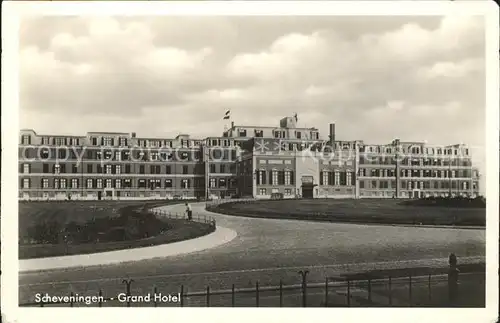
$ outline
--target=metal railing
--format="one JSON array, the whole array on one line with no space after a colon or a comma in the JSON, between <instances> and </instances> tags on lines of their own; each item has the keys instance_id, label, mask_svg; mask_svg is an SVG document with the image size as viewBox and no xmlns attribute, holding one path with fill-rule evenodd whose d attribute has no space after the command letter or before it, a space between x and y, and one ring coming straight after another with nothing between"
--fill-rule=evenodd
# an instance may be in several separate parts
<instances>
[{"instance_id":1,"label":"metal railing","mask_svg":"<svg viewBox=\"0 0 500 323\"><path fill-rule=\"evenodd\" d=\"M153 213L155 216L160 217L171 219L176 219L181 220L183 219L188 220L188 216L187 216L186 212L172 212L159 209L155 208L151 209L149 209L149 212ZM197 214L193 214L191 221L202 223L209 224L214 227L216 227L216 221L214 217L208 216L204 214L203 215Z\"/></svg>"},{"instance_id":2,"label":"metal railing","mask_svg":"<svg viewBox=\"0 0 500 323\"><path fill-rule=\"evenodd\" d=\"M298 272L297 284L284 285L281 279L277 285L261 286L257 280L252 287L237 288L234 283L230 288L214 290L207 286L204 290L188 291L185 285L181 285L179 289L172 293L160 295L161 291L156 287L152 287L149 300L138 302L133 298L141 295L133 295L131 288L134 284L134 279L123 279L121 282L125 287L120 297L106 297L101 289L90 305L99 307L116 305L128 307L143 306L153 307L164 306L171 306L190 307L194 306L209 307L363 307L426 307L481 306L462 299L472 292L467 289L459 289L458 272L453 265L448 269L442 268L440 272L415 275L396 275L383 277L371 274L358 275L354 277L326 277L324 282L308 282L307 278L309 271L305 270ZM41 302L21 303L20 306L37 306L42 307L56 305L85 306L82 300L73 299L73 292L67 300L51 302ZM484 295L484 272L475 271L461 274L465 281L473 285L482 287ZM476 299L479 295L468 295Z\"/></svg>"}]
</instances>

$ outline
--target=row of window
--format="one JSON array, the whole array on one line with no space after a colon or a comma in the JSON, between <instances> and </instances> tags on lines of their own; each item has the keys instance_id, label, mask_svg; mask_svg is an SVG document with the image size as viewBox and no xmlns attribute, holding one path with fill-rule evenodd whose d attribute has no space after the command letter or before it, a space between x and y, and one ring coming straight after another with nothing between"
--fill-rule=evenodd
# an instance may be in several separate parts
<instances>
[{"instance_id":1,"label":"row of window","mask_svg":"<svg viewBox=\"0 0 500 323\"><path fill-rule=\"evenodd\" d=\"M125 137L120 137L116 138L114 137L105 136L101 137L89 137L91 146L114 146L127 147L130 142L129 138ZM84 142L81 138L71 137L57 137L41 136L41 144L44 145L67 146L78 146ZM159 140L137 139L138 146L143 147L174 147L174 140ZM179 142L181 147L190 147L199 146L202 142L199 140L182 139L182 137ZM21 135L21 144L26 145L32 144L31 135Z\"/></svg>"},{"instance_id":2,"label":"row of window","mask_svg":"<svg viewBox=\"0 0 500 323\"><path fill-rule=\"evenodd\" d=\"M131 174L131 165L128 164L124 165L101 165L87 164L86 167L87 174L93 174L95 169L97 174ZM43 164L42 169L43 173L63 174L64 173L80 173L84 170L78 170L78 166L75 164L69 164L69 170L66 164L55 164L51 166L48 164ZM149 165L149 174L172 174L172 166L168 165L164 166L160 165ZM195 174L199 173L202 174L200 167L193 167L191 173L188 165L182 165L182 174ZM31 164L22 164L20 167L20 173L28 174L31 173ZM146 174L147 165L138 165L138 174Z\"/></svg>"},{"instance_id":3,"label":"row of window","mask_svg":"<svg viewBox=\"0 0 500 323\"><path fill-rule=\"evenodd\" d=\"M286 196L290 196L293 194L294 190L295 189L285 188L284 191L284 195ZM268 189L264 188L260 188L258 192L259 192L259 195L267 195L268 193ZM274 188L270 190L270 193L279 193L279 189Z\"/></svg>"},{"instance_id":4,"label":"row of window","mask_svg":"<svg viewBox=\"0 0 500 323\"><path fill-rule=\"evenodd\" d=\"M407 166L452 166L471 167L472 163L470 159L465 159L433 158L404 158L400 161L400 165ZM364 156L360 156L360 165L396 165L396 157L374 157L368 158Z\"/></svg>"},{"instance_id":5,"label":"row of window","mask_svg":"<svg viewBox=\"0 0 500 323\"><path fill-rule=\"evenodd\" d=\"M258 170L256 174L256 181L257 185L294 185L294 172L290 170L268 170L270 171L262 170Z\"/></svg>"},{"instance_id":6,"label":"row of window","mask_svg":"<svg viewBox=\"0 0 500 323\"><path fill-rule=\"evenodd\" d=\"M216 164L210 164L209 168L209 172L212 173L223 173L221 174L228 173L233 173L233 175L236 171L236 165L234 164L227 165L225 164L220 164L219 163L218 168Z\"/></svg>"},{"instance_id":7,"label":"row of window","mask_svg":"<svg viewBox=\"0 0 500 323\"><path fill-rule=\"evenodd\" d=\"M353 172L339 172L323 171L321 172L320 173L320 185L341 186L352 186L355 181L355 177Z\"/></svg>"},{"instance_id":8,"label":"row of window","mask_svg":"<svg viewBox=\"0 0 500 323\"><path fill-rule=\"evenodd\" d=\"M400 151L401 153L418 154L422 154L435 155L433 154L442 155L446 155L450 156L453 155L457 156L462 154L469 155L469 149L467 148L463 149L463 150L455 148L444 148L424 147L415 146L411 147L401 147ZM360 146L360 152L385 153L391 154L397 152L396 147L378 146Z\"/></svg>"},{"instance_id":9,"label":"row of window","mask_svg":"<svg viewBox=\"0 0 500 323\"><path fill-rule=\"evenodd\" d=\"M457 170L459 171L451 170L419 170L405 169L400 171L400 175L402 178L407 177L435 178L469 178L472 176L472 172L469 170ZM371 169L359 168L359 176L370 177L395 177L396 175L395 169Z\"/></svg>"},{"instance_id":10,"label":"row of window","mask_svg":"<svg viewBox=\"0 0 500 323\"><path fill-rule=\"evenodd\" d=\"M83 142L79 139L81 138L69 137L54 137L42 136L41 141L42 145L58 145L56 146L71 145L78 146ZM32 144L31 135L22 135L21 138L21 144L24 145L30 145Z\"/></svg>"},{"instance_id":11,"label":"row of window","mask_svg":"<svg viewBox=\"0 0 500 323\"><path fill-rule=\"evenodd\" d=\"M201 161L202 155L200 151L183 151L172 153L174 152L146 152L137 150L115 151L108 150L104 151L98 150L86 150L82 155L82 151L76 152L72 150L42 148L39 152L35 149L28 149L24 150L24 158L30 158L51 159L77 159L81 158L82 160L131 161ZM229 152L226 150L224 154L220 151L214 151L214 158L218 158L217 155L229 156Z\"/></svg>"},{"instance_id":12,"label":"row of window","mask_svg":"<svg viewBox=\"0 0 500 323\"><path fill-rule=\"evenodd\" d=\"M104 188L134 188L132 179L102 179L88 179L84 180L84 188L90 189L95 188L99 189ZM52 179L52 186L50 186L50 181L47 177L40 180L41 188L47 188L64 189L69 188L74 189L81 188L81 180L76 178L71 179L61 178L56 178ZM162 180L158 179L139 179L137 182L137 188L171 188L174 187L172 178L163 180L164 186L162 187ZM180 188L186 189L191 188L191 184L193 183L195 187L202 187L203 185L202 181L198 179L190 180L192 179L181 179ZM26 189L32 188L31 187L32 180L28 178L24 178L21 182L21 188Z\"/></svg>"},{"instance_id":13,"label":"row of window","mask_svg":"<svg viewBox=\"0 0 500 323\"><path fill-rule=\"evenodd\" d=\"M471 181L401 181L401 189L451 189L459 189L467 190L471 189ZM396 189L396 181L360 181L360 189ZM477 183L472 183L472 189L477 190Z\"/></svg>"},{"instance_id":14,"label":"row of window","mask_svg":"<svg viewBox=\"0 0 500 323\"><path fill-rule=\"evenodd\" d=\"M236 181L235 179L217 178L210 178L209 181L209 188L235 188L236 186Z\"/></svg>"}]
</instances>

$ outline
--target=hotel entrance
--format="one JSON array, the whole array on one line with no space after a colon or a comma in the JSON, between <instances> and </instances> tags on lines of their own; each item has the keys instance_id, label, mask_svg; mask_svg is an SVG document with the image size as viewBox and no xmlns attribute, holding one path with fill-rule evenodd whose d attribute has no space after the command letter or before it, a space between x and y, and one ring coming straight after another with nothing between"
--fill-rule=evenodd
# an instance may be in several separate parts
<instances>
[{"instance_id":1,"label":"hotel entrance","mask_svg":"<svg viewBox=\"0 0 500 323\"><path fill-rule=\"evenodd\" d=\"M302 198L311 199L315 198L314 197L314 187L317 185L313 183L313 177L311 176L303 176L302 179L301 192L302 190Z\"/></svg>"}]
</instances>

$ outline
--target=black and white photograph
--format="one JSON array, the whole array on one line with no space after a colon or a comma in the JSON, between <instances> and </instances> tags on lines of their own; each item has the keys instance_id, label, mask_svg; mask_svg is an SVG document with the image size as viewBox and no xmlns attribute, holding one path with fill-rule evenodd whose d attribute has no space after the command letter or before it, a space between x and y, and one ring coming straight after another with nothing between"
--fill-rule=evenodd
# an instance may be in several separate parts
<instances>
[{"instance_id":1,"label":"black and white photograph","mask_svg":"<svg viewBox=\"0 0 500 323\"><path fill-rule=\"evenodd\" d=\"M491 15L498 25L498 7L485 5L474 11L456 10L461 3L413 14L378 13L340 14L321 5L306 15L276 3L267 11L265 2L259 2L257 13L248 15L235 4L230 15L210 9L213 14L172 14L165 2L156 14L153 5L136 13L78 14L77 7L62 14L31 11L18 17L15 79L17 84L10 128L2 127L2 139L12 141L14 155L2 154L2 200L8 199L11 213L2 202L2 303L15 294L14 306L56 312L62 308L113 308L148 308L148 314L166 308L200 307L237 308L295 308L330 308L330 318L341 308L379 308L446 309L459 318L456 308L477 310L479 321L495 320L498 303L498 112L498 96L491 93L491 83L498 93L498 30L491 32ZM11 284L16 293L5 294L6 284ZM15 258L6 260L7 247Z\"/></svg>"}]
</instances>

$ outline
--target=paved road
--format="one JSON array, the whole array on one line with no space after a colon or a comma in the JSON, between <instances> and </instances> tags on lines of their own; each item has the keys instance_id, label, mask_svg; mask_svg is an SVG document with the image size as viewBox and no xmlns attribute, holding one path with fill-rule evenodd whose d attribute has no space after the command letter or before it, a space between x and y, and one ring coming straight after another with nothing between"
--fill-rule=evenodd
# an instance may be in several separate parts
<instances>
[{"instance_id":1,"label":"paved road","mask_svg":"<svg viewBox=\"0 0 500 323\"><path fill-rule=\"evenodd\" d=\"M34 301L35 293L48 293L52 295L68 295L72 292L87 295L96 295L101 288L105 296L112 297L125 290L123 278L132 279L131 294L140 295L152 292L154 287L166 294L179 292L182 285L186 291L204 291L207 285L212 289L230 289L233 283L238 288L253 287L257 281L262 286L277 285L281 279L284 284L298 284L301 280L297 272L302 269L309 269L308 282L324 282L325 277L349 271L361 271L379 268L406 267L429 265L445 266L450 252L455 252L461 262L484 260L485 252L485 230L408 227L320 223L300 221L246 218L209 214L217 219L217 225L233 229L238 233L238 237L224 245L197 253L125 264L20 274L19 299L21 303ZM204 204L193 204L194 214L204 214ZM174 211L183 212L183 205L162 207Z\"/></svg>"}]
</instances>

